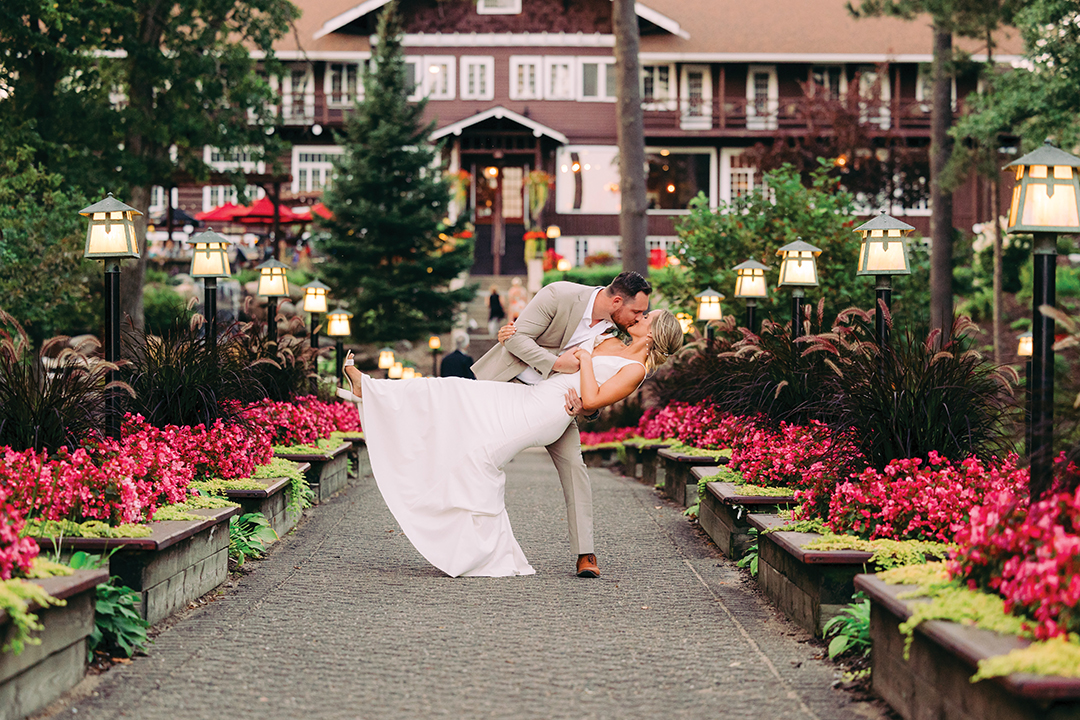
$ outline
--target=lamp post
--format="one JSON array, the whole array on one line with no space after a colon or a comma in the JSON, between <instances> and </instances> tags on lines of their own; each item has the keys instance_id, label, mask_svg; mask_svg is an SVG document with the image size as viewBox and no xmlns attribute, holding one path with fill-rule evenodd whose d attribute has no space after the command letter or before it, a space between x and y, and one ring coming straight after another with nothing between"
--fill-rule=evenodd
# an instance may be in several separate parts
<instances>
[{"instance_id":1,"label":"lamp post","mask_svg":"<svg viewBox=\"0 0 1080 720\"><path fill-rule=\"evenodd\" d=\"M737 272L735 292L735 297L746 300L746 326L752 333L756 333L755 327L756 323L755 313L758 299L767 298L767 286L765 276L768 266L753 260L748 260L732 268Z\"/></svg>"},{"instance_id":2,"label":"lamp post","mask_svg":"<svg viewBox=\"0 0 1080 720\"><path fill-rule=\"evenodd\" d=\"M802 335L803 302L805 297L805 287L818 287L816 260L822 250L799 239L777 250L777 255L782 257L778 287L792 287L792 340L796 339Z\"/></svg>"},{"instance_id":3,"label":"lamp post","mask_svg":"<svg viewBox=\"0 0 1080 720\"><path fill-rule=\"evenodd\" d=\"M432 377L438 377L438 358L441 351L441 338L437 335L431 335L428 344L432 354Z\"/></svg>"},{"instance_id":4,"label":"lamp post","mask_svg":"<svg viewBox=\"0 0 1080 720\"><path fill-rule=\"evenodd\" d=\"M351 334L350 319L354 315L343 308L340 307L327 315L327 335L335 338L336 375L340 383L343 379L344 355L343 338Z\"/></svg>"},{"instance_id":5,"label":"lamp post","mask_svg":"<svg viewBox=\"0 0 1080 720\"><path fill-rule=\"evenodd\" d=\"M387 370L387 377L389 377L389 371L395 363L394 351L389 347L385 347L380 350L378 362L378 367L383 370Z\"/></svg>"},{"instance_id":6,"label":"lamp post","mask_svg":"<svg viewBox=\"0 0 1080 720\"><path fill-rule=\"evenodd\" d=\"M681 327L681 329L684 335L690 332L693 327L694 317L688 313L680 312L675 316Z\"/></svg>"},{"instance_id":7,"label":"lamp post","mask_svg":"<svg viewBox=\"0 0 1080 720\"><path fill-rule=\"evenodd\" d=\"M388 370L388 379L402 379L404 371L403 364L399 361L395 361L392 366Z\"/></svg>"},{"instance_id":8,"label":"lamp post","mask_svg":"<svg viewBox=\"0 0 1080 720\"><path fill-rule=\"evenodd\" d=\"M1030 330L1019 335L1017 352L1018 356L1025 358L1025 408L1024 423L1025 429L1024 450L1025 456L1029 455L1031 450L1031 415L1032 409L1031 392L1032 376L1033 334Z\"/></svg>"},{"instance_id":9,"label":"lamp post","mask_svg":"<svg viewBox=\"0 0 1080 720\"><path fill-rule=\"evenodd\" d=\"M571 263L568 259L564 258L560 258L557 262L556 266L558 271L563 273L563 280L566 280L566 276L568 272L572 267Z\"/></svg>"},{"instance_id":10,"label":"lamp post","mask_svg":"<svg viewBox=\"0 0 1080 720\"><path fill-rule=\"evenodd\" d=\"M206 347L212 355L216 351L217 328L217 279L231 277L231 269L228 254L228 248L233 241L207 227L206 231L190 237L183 241L194 246L190 271L192 278L201 278L204 283L204 302L203 313L206 320Z\"/></svg>"},{"instance_id":11,"label":"lamp post","mask_svg":"<svg viewBox=\"0 0 1080 720\"><path fill-rule=\"evenodd\" d=\"M120 355L120 263L123 258L140 258L134 226L134 217L143 213L117 200L109 193L105 199L80 210L79 214L90 219L83 257L89 259L102 259L104 263L104 354L106 362L117 363ZM110 393L107 402L106 434L115 441L120 442L120 411L115 393ZM117 379L115 370L109 370L108 379L110 383Z\"/></svg>"},{"instance_id":12,"label":"lamp post","mask_svg":"<svg viewBox=\"0 0 1080 720\"><path fill-rule=\"evenodd\" d=\"M414 367L410 366L405 366L402 370L402 374L400 379L407 380L416 377L416 372Z\"/></svg>"},{"instance_id":13,"label":"lamp post","mask_svg":"<svg viewBox=\"0 0 1080 720\"><path fill-rule=\"evenodd\" d=\"M288 266L273 258L256 267L260 272L257 294L266 296L268 300L267 320L268 324L267 330L269 340L273 342L277 341L277 323L276 319L278 299L282 297L287 297L289 293L289 283L286 273Z\"/></svg>"},{"instance_id":14,"label":"lamp post","mask_svg":"<svg viewBox=\"0 0 1080 720\"><path fill-rule=\"evenodd\" d=\"M319 348L318 332L319 314L328 312L328 293L329 287L317 280L313 280L310 284L303 286L304 296L302 309L311 314L310 323L310 343L312 348Z\"/></svg>"},{"instance_id":15,"label":"lamp post","mask_svg":"<svg viewBox=\"0 0 1080 720\"><path fill-rule=\"evenodd\" d=\"M1034 234L1032 321L1030 452L1030 496L1034 501L1051 488L1053 467L1054 320L1040 311L1041 306L1054 306L1056 299L1056 249L1057 233L1080 233L1080 159L1053 146L1047 141L1043 146L1007 165L1016 168L1015 183L1009 212L1008 232L1029 232Z\"/></svg>"},{"instance_id":16,"label":"lamp post","mask_svg":"<svg viewBox=\"0 0 1080 720\"><path fill-rule=\"evenodd\" d=\"M885 311L891 311L892 275L911 275L910 261L905 236L915 228L882 212L880 215L855 229L862 237L857 272L857 276L871 275L876 277L876 302L875 321L877 340L880 348L885 348L888 343L889 330Z\"/></svg>"},{"instance_id":17,"label":"lamp post","mask_svg":"<svg viewBox=\"0 0 1080 720\"><path fill-rule=\"evenodd\" d=\"M705 327L708 350L712 349L715 327L709 323L722 319L721 301L726 297L712 289L708 288L694 296L698 303L696 319L705 322Z\"/></svg>"}]
</instances>

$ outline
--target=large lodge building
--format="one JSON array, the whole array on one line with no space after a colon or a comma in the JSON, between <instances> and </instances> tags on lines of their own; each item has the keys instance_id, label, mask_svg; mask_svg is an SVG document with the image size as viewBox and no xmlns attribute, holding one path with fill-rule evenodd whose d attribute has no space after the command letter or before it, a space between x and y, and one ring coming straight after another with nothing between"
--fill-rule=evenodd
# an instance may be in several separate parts
<instances>
[{"instance_id":1,"label":"large lodge building","mask_svg":"<svg viewBox=\"0 0 1080 720\"><path fill-rule=\"evenodd\" d=\"M842 0L646 0L637 4L648 173L648 247L665 248L677 241L674 223L700 191L716 206L760 184L762 175L745 153L757 144L830 134L829 117L813 110L830 101L851 109L871 147L860 150L886 160L895 148L925 152L929 144L931 33L928 20L853 19ZM464 208L476 226L475 274L493 273L492 236L503 235L505 252L496 266L503 275L525 273L523 235L528 227L556 225L562 230L555 249L578 264L594 252L618 253L619 179L616 140L614 45L611 0L400 0L406 57L416 99L427 96L426 116L435 122L434 138L443 140L450 171L464 179ZM278 190L283 205L312 204L331 180L333 157L341 151L332 138L363 89L361 76L370 57L378 14L388 0L296 0L303 15L275 51L287 70L271 80L280 97L278 134L292 146L283 160L287 180L275 188L252 188L255 196ZM929 226L928 180L925 161L905 170L904 190L889 188L865 201L867 213L884 208L926 232ZM974 179L955 193L954 226L964 229L989 217L987 193ZM232 186L173 188L171 202L192 215L236 198ZM554 188L540 217L531 217L526 184L535 169L554 177ZM216 169L261 172L265 169L206 148L206 160ZM1004 36L993 57L1002 63L1018 60L1020 42ZM954 105L978 88L975 76L955 82ZM985 48L955 40L977 60L985 58ZM165 190L156 189L152 214L165 210Z\"/></svg>"}]
</instances>

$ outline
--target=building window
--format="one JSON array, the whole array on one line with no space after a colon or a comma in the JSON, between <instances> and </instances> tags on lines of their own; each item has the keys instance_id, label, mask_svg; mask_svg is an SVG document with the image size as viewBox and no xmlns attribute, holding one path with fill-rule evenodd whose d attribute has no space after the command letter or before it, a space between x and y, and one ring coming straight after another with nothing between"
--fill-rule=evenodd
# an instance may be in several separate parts
<instances>
[{"instance_id":1,"label":"building window","mask_svg":"<svg viewBox=\"0 0 1080 720\"><path fill-rule=\"evenodd\" d=\"M328 63L324 79L324 91L329 106L350 106L358 100L363 98L363 85L362 74L365 70L366 62L364 63Z\"/></svg>"},{"instance_id":2,"label":"building window","mask_svg":"<svg viewBox=\"0 0 1080 720\"><path fill-rule=\"evenodd\" d=\"M494 57L461 57L461 98L469 100L492 100L494 96Z\"/></svg>"},{"instance_id":3,"label":"building window","mask_svg":"<svg viewBox=\"0 0 1080 720\"><path fill-rule=\"evenodd\" d=\"M522 0L477 0L477 13L483 15L508 14L521 14L521 8Z\"/></svg>"},{"instance_id":4,"label":"building window","mask_svg":"<svg viewBox=\"0 0 1080 720\"><path fill-rule=\"evenodd\" d=\"M421 81L420 70L423 65L423 57L408 56L404 58L405 81L405 85L409 100L414 101L420 100L422 96L422 85Z\"/></svg>"},{"instance_id":5,"label":"building window","mask_svg":"<svg viewBox=\"0 0 1080 720\"><path fill-rule=\"evenodd\" d=\"M814 66L811 71L812 81L812 87L815 97L819 97L827 100L838 101L846 94L846 79L842 66Z\"/></svg>"},{"instance_id":6,"label":"building window","mask_svg":"<svg viewBox=\"0 0 1080 720\"><path fill-rule=\"evenodd\" d=\"M714 151L709 149L662 149L646 148L646 157L648 168L646 188L647 208L651 210L681 211L688 209L689 202L701 192L710 200L710 204L714 203L713 170Z\"/></svg>"},{"instance_id":7,"label":"building window","mask_svg":"<svg viewBox=\"0 0 1080 720\"><path fill-rule=\"evenodd\" d=\"M280 79L281 115L283 122L287 124L306 124L313 121L315 96L314 89L314 74L311 65L293 67Z\"/></svg>"},{"instance_id":8,"label":"building window","mask_svg":"<svg viewBox=\"0 0 1080 720\"><path fill-rule=\"evenodd\" d=\"M891 126L891 114L890 109L891 93L887 70L881 73L877 67L871 66L864 66L857 69L859 97L860 122L886 129Z\"/></svg>"},{"instance_id":9,"label":"building window","mask_svg":"<svg viewBox=\"0 0 1080 720\"><path fill-rule=\"evenodd\" d=\"M673 104L675 87L672 81L674 74L673 66L665 64L663 65L642 65L642 75L641 90L644 109L665 110L675 109Z\"/></svg>"},{"instance_id":10,"label":"building window","mask_svg":"<svg viewBox=\"0 0 1080 720\"><path fill-rule=\"evenodd\" d=\"M618 214L621 206L621 197L619 185L618 148L614 146L567 145L559 148L556 157L556 209L557 213Z\"/></svg>"},{"instance_id":11,"label":"building window","mask_svg":"<svg viewBox=\"0 0 1080 720\"><path fill-rule=\"evenodd\" d=\"M720 200L729 203L741 197L748 195L762 187L762 174L747 158L745 154L745 148L726 148L721 150L720 163Z\"/></svg>"},{"instance_id":12,"label":"building window","mask_svg":"<svg viewBox=\"0 0 1080 720\"><path fill-rule=\"evenodd\" d=\"M510 100L538 100L543 98L541 80L543 63L541 56L510 56Z\"/></svg>"},{"instance_id":13,"label":"building window","mask_svg":"<svg viewBox=\"0 0 1080 720\"><path fill-rule=\"evenodd\" d=\"M239 171L248 174L260 174L265 172L265 162L255 159L252 153L246 150L224 151L206 145L204 149L204 162L214 171L220 173ZM232 185L203 186L203 211L209 210L230 202L239 203L240 198L236 187ZM260 186L249 185L244 189L249 203L264 196L265 192Z\"/></svg>"},{"instance_id":14,"label":"building window","mask_svg":"<svg viewBox=\"0 0 1080 720\"><path fill-rule=\"evenodd\" d=\"M575 256L574 265L579 267L584 265L585 258L589 256L589 242L587 238L579 238L575 240Z\"/></svg>"},{"instance_id":15,"label":"building window","mask_svg":"<svg viewBox=\"0 0 1080 720\"><path fill-rule=\"evenodd\" d=\"M682 129L711 129L713 114L711 71L709 66L701 65L683 65L681 80L683 86L681 116L680 122Z\"/></svg>"},{"instance_id":16,"label":"building window","mask_svg":"<svg viewBox=\"0 0 1080 720\"><path fill-rule=\"evenodd\" d=\"M545 94L545 100L575 100L574 68L576 63L573 57L552 56L544 58Z\"/></svg>"},{"instance_id":17,"label":"building window","mask_svg":"<svg viewBox=\"0 0 1080 720\"><path fill-rule=\"evenodd\" d=\"M455 58L451 56L424 56L423 61L423 79L424 93L429 99L438 100L453 100L455 95Z\"/></svg>"},{"instance_id":18,"label":"building window","mask_svg":"<svg viewBox=\"0 0 1080 720\"><path fill-rule=\"evenodd\" d=\"M314 192L323 190L330 185L333 174L333 160L342 154L342 148L338 146L294 146L292 150L292 192L297 193Z\"/></svg>"},{"instance_id":19,"label":"building window","mask_svg":"<svg viewBox=\"0 0 1080 720\"><path fill-rule=\"evenodd\" d=\"M616 96L615 66L613 59L607 59L581 58L580 63L580 99L588 101L613 101Z\"/></svg>"},{"instance_id":20,"label":"building window","mask_svg":"<svg viewBox=\"0 0 1080 720\"><path fill-rule=\"evenodd\" d=\"M778 84L776 66L752 66L748 68L747 87L747 128L754 130L767 130L776 129L778 124L777 117L779 106Z\"/></svg>"}]
</instances>

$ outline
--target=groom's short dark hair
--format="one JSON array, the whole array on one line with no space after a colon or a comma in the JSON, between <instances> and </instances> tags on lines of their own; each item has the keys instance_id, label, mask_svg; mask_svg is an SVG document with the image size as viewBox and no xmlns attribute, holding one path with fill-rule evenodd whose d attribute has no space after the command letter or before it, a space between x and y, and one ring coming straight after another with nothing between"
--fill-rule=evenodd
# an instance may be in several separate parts
<instances>
[{"instance_id":1,"label":"groom's short dark hair","mask_svg":"<svg viewBox=\"0 0 1080 720\"><path fill-rule=\"evenodd\" d=\"M632 300L639 293L643 293L647 295L651 293L652 288L647 279L635 271L624 271L615 277L607 288L608 294L613 296L617 295L622 297L626 300Z\"/></svg>"}]
</instances>

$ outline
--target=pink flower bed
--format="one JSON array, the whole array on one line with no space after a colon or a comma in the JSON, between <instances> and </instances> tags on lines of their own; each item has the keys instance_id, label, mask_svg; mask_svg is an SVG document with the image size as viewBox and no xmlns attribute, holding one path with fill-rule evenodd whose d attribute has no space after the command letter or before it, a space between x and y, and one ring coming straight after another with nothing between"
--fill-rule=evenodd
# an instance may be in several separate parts
<instances>
[{"instance_id":1,"label":"pink flower bed","mask_svg":"<svg viewBox=\"0 0 1080 720\"><path fill-rule=\"evenodd\" d=\"M1023 612L1034 620L1032 630L1038 638L1043 639L1080 631L1080 491L1052 493L1032 505L1022 489L1004 487L988 493L981 504L970 508L970 521L957 528L956 540L960 547L949 564L951 575L966 581L970 587L988 589L998 593L1005 599L1006 610ZM1060 474L1080 475L1080 469L1059 457L1057 469Z\"/></svg>"},{"instance_id":2,"label":"pink flower bed","mask_svg":"<svg viewBox=\"0 0 1080 720\"><path fill-rule=\"evenodd\" d=\"M637 435L637 428L633 427L628 427L624 428L615 428L600 432L581 432L581 444L583 447L597 445L605 443L619 442Z\"/></svg>"},{"instance_id":3,"label":"pink flower bed","mask_svg":"<svg viewBox=\"0 0 1080 720\"><path fill-rule=\"evenodd\" d=\"M25 516L10 502L11 490L0 486L0 580L10 580L16 572L25 574L30 568L31 563L40 551L36 542L30 538L19 537L25 525Z\"/></svg>"},{"instance_id":4,"label":"pink flower bed","mask_svg":"<svg viewBox=\"0 0 1080 720\"><path fill-rule=\"evenodd\" d=\"M336 431L360 431L359 415L351 405L340 403L324 403L311 396L298 397L293 403L266 401L249 405L243 412L243 416L252 426L265 429L272 445L294 445L311 443Z\"/></svg>"},{"instance_id":5,"label":"pink flower bed","mask_svg":"<svg viewBox=\"0 0 1080 720\"><path fill-rule=\"evenodd\" d=\"M882 471L869 468L837 486L829 504L827 526L835 532L855 534L870 539L885 538L899 540L909 539L950 542L967 521L972 509L990 494L1006 491L1016 496L1025 493L1029 480L1028 471L1017 467L1018 457L1012 453L1005 460L984 464L973 456L956 465L932 452L926 462L919 459L894 460Z\"/></svg>"}]
</instances>

